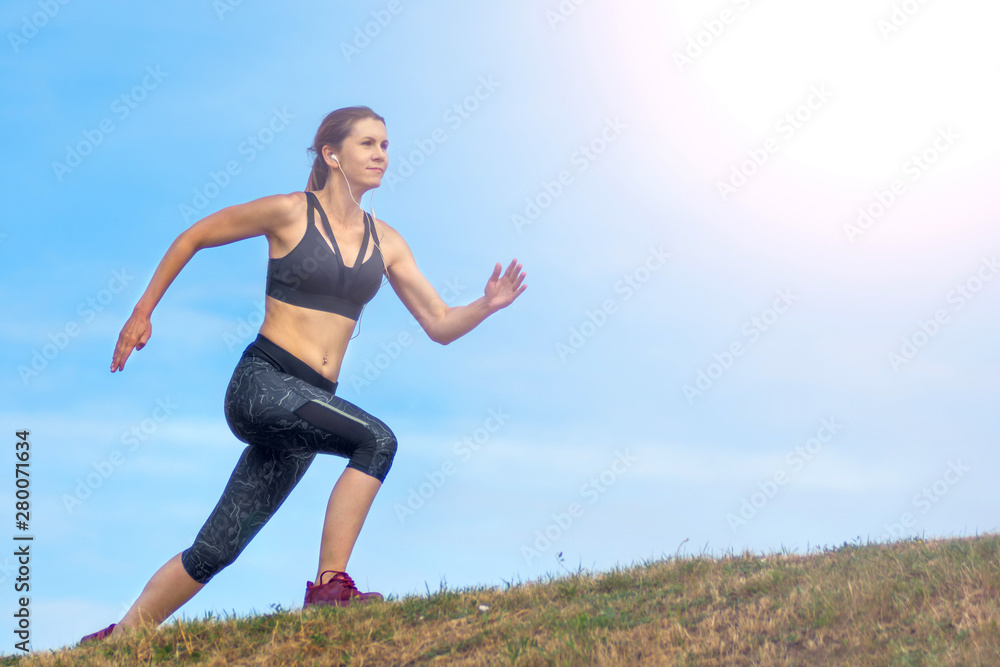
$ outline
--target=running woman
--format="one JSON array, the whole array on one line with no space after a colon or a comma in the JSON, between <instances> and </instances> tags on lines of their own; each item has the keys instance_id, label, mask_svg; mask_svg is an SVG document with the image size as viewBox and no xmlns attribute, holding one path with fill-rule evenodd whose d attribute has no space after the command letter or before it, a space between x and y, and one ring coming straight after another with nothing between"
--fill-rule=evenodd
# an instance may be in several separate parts
<instances>
[{"instance_id":1,"label":"running woman","mask_svg":"<svg viewBox=\"0 0 1000 667\"><path fill-rule=\"evenodd\" d=\"M269 245L264 318L256 339L244 350L225 393L224 410L228 425L238 440L247 443L217 504L191 546L167 561L152 577L122 620L83 638L81 642L118 636L147 622L156 627L200 591L218 572L233 562L286 499L318 453L334 454L350 460L332 490L326 512L315 584L307 581L304 607L319 604L345 605L383 598L378 592L360 593L345 568L371 505L391 466L397 446L396 436L384 422L335 394L344 354L363 307L380 289L383 276L432 341L445 345L469 332L491 314L507 306L525 290L524 274L515 257L501 276L501 264L497 262L481 297L466 306L448 307L420 271L406 242L396 229L364 212L358 202L365 192L379 187L388 165L386 121L368 107L338 108L322 121L309 152L316 154L306 191L274 195L222 209L196 222L173 241L121 332L111 362L111 372L122 371L132 351L144 349L152 333L150 315L172 281L197 251L266 234Z\"/></svg>"}]
</instances>

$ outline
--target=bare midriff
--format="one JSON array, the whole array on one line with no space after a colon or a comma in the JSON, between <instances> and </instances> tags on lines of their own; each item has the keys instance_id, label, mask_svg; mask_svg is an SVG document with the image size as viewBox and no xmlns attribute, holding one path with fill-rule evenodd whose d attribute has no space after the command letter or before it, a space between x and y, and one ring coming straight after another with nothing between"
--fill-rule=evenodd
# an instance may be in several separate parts
<instances>
[{"instance_id":1,"label":"bare midriff","mask_svg":"<svg viewBox=\"0 0 1000 667\"><path fill-rule=\"evenodd\" d=\"M347 346L356 326L355 321L338 314L304 308L284 303L265 295L265 317L259 333L304 362L324 377L332 381L337 381Z\"/></svg>"}]
</instances>

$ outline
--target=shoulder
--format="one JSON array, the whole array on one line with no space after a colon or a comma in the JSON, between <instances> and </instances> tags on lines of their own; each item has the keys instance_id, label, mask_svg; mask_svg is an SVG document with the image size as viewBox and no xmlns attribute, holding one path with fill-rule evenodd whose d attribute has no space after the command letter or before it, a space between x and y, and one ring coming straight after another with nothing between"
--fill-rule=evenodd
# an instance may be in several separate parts
<instances>
[{"instance_id":1,"label":"shoulder","mask_svg":"<svg viewBox=\"0 0 1000 667\"><path fill-rule=\"evenodd\" d=\"M402 237L396 229L383 220L372 216L368 211L365 211L365 215L372 218L377 235L379 243L383 243L395 245L402 241Z\"/></svg>"},{"instance_id":2,"label":"shoulder","mask_svg":"<svg viewBox=\"0 0 1000 667\"><path fill-rule=\"evenodd\" d=\"M283 214L294 215L307 208L308 204L308 199L306 191L297 191L289 193L272 195L261 199L271 200L271 205Z\"/></svg>"},{"instance_id":3,"label":"shoulder","mask_svg":"<svg viewBox=\"0 0 1000 667\"><path fill-rule=\"evenodd\" d=\"M373 217L377 231L378 231L380 239L384 236L387 238L391 237L399 240L401 237L396 229L383 220L378 218ZM366 212L370 217L370 213Z\"/></svg>"},{"instance_id":4,"label":"shoulder","mask_svg":"<svg viewBox=\"0 0 1000 667\"><path fill-rule=\"evenodd\" d=\"M263 208L268 208L279 211L291 210L297 207L306 205L306 193L302 191L298 191L284 194L277 194L264 196L247 203Z\"/></svg>"},{"instance_id":5,"label":"shoulder","mask_svg":"<svg viewBox=\"0 0 1000 667\"><path fill-rule=\"evenodd\" d=\"M251 208L254 216L267 221L266 226L273 232L279 232L284 229L295 225L300 219L304 219L307 203L306 193L301 191L291 193L268 195L249 202L245 206Z\"/></svg>"},{"instance_id":6,"label":"shoulder","mask_svg":"<svg viewBox=\"0 0 1000 667\"><path fill-rule=\"evenodd\" d=\"M402 258L410 254L409 247L398 230L388 223L381 219L377 218L373 218L378 238L378 242L384 253L386 266L390 266Z\"/></svg>"}]
</instances>

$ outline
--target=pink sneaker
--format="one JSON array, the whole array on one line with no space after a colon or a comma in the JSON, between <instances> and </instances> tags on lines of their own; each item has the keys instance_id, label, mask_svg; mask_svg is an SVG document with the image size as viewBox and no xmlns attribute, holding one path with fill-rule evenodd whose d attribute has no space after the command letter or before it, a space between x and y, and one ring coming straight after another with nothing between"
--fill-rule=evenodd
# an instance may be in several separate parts
<instances>
[{"instance_id":1,"label":"pink sneaker","mask_svg":"<svg viewBox=\"0 0 1000 667\"><path fill-rule=\"evenodd\" d=\"M79 643L81 644L92 641L105 639L111 634L117 623L112 623L111 625L97 632L84 636Z\"/></svg>"},{"instance_id":2,"label":"pink sneaker","mask_svg":"<svg viewBox=\"0 0 1000 667\"><path fill-rule=\"evenodd\" d=\"M376 592L363 593L359 592L350 576L343 572L329 570L321 573L319 584L315 585L311 581L307 582L307 588L304 601L303 608L315 605L347 606L353 603L363 602L371 600L382 600L383 596ZM334 575L326 584L321 583L323 577L328 571Z\"/></svg>"}]
</instances>

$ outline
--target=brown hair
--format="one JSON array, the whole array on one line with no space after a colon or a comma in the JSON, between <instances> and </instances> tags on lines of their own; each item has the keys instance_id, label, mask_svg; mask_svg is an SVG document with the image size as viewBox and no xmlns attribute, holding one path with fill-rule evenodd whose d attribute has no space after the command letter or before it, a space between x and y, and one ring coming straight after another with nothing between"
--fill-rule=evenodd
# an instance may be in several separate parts
<instances>
[{"instance_id":1,"label":"brown hair","mask_svg":"<svg viewBox=\"0 0 1000 667\"><path fill-rule=\"evenodd\" d=\"M313 144L307 151L315 155L306 190L311 191L322 190L325 184L331 168L326 163L322 153L323 146L332 146L338 154L345 140L350 134L356 121L368 118L372 118L385 124L385 119L366 106L356 106L338 109L330 113L323 119L315 136Z\"/></svg>"}]
</instances>

